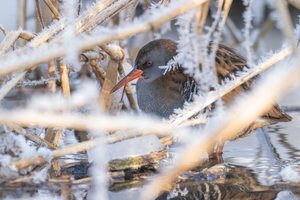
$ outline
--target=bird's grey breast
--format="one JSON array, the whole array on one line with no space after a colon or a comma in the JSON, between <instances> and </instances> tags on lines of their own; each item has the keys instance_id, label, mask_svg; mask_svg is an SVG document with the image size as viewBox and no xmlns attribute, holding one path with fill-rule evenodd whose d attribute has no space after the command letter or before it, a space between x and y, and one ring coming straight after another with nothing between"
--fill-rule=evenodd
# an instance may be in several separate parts
<instances>
[{"instance_id":1,"label":"bird's grey breast","mask_svg":"<svg viewBox=\"0 0 300 200\"><path fill-rule=\"evenodd\" d=\"M167 118L173 113L175 108L181 108L190 95L191 94L186 94L186 88L184 88L186 85L187 79L186 75L179 73L181 74L169 75L165 75L156 80L152 82L146 82L142 79L139 79L136 86L137 92L137 96L138 104L141 110L147 113L154 114L162 117Z\"/></svg>"}]
</instances>

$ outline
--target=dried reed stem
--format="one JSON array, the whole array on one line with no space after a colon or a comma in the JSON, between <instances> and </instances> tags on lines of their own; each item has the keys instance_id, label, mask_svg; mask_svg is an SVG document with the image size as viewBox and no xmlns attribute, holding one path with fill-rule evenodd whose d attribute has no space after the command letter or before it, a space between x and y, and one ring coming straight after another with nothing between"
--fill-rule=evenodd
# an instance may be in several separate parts
<instances>
[{"instance_id":1,"label":"dried reed stem","mask_svg":"<svg viewBox=\"0 0 300 200\"><path fill-rule=\"evenodd\" d=\"M27 14L27 10L26 8L27 4L27 0L19 0L18 3L18 27L21 27L22 29L26 29L26 24Z\"/></svg>"},{"instance_id":2,"label":"dried reed stem","mask_svg":"<svg viewBox=\"0 0 300 200\"><path fill-rule=\"evenodd\" d=\"M58 10L52 2L51 0L44 0L45 3L54 16L55 19L59 19L61 15L60 14Z\"/></svg>"},{"instance_id":3,"label":"dried reed stem","mask_svg":"<svg viewBox=\"0 0 300 200\"><path fill-rule=\"evenodd\" d=\"M104 70L100 68L100 65L99 67L96 59L91 59L90 61L90 65L92 69L92 70L94 73L102 88L103 86L103 85L105 77L106 74Z\"/></svg>"},{"instance_id":4,"label":"dried reed stem","mask_svg":"<svg viewBox=\"0 0 300 200\"><path fill-rule=\"evenodd\" d=\"M124 60L125 57L123 49L119 46L115 45L100 45L101 48L113 59L117 62L119 63L118 70L119 74L121 75L125 74L123 67L122 62L126 62ZM125 92L131 107L134 111L137 111L138 107L134 97L133 98L133 94L131 86L128 83L125 88Z\"/></svg>"},{"instance_id":5,"label":"dried reed stem","mask_svg":"<svg viewBox=\"0 0 300 200\"><path fill-rule=\"evenodd\" d=\"M101 92L99 101L100 105L100 108L105 111L109 111L111 107L112 103L112 97L111 90L116 83L117 82L118 70L118 64L115 60L111 59L109 62L107 69L105 78L103 86Z\"/></svg>"},{"instance_id":6,"label":"dried reed stem","mask_svg":"<svg viewBox=\"0 0 300 200\"><path fill-rule=\"evenodd\" d=\"M63 60L59 60L58 62L60 71L62 87L62 92L63 90L64 97L70 97L70 89L69 80L68 69L64 61Z\"/></svg>"},{"instance_id":7,"label":"dried reed stem","mask_svg":"<svg viewBox=\"0 0 300 200\"><path fill-rule=\"evenodd\" d=\"M48 78L56 78L56 68L53 60L52 60L48 62ZM50 80L47 85L47 86L50 91L50 92L54 93L56 90L56 81L54 80Z\"/></svg>"},{"instance_id":8,"label":"dried reed stem","mask_svg":"<svg viewBox=\"0 0 300 200\"><path fill-rule=\"evenodd\" d=\"M36 14L36 16L38 20L39 21L42 28L43 30L44 28L44 23L43 18L41 13L40 0L35 0ZM36 21L37 25L36 23L36 27L38 27L38 23Z\"/></svg>"}]
</instances>

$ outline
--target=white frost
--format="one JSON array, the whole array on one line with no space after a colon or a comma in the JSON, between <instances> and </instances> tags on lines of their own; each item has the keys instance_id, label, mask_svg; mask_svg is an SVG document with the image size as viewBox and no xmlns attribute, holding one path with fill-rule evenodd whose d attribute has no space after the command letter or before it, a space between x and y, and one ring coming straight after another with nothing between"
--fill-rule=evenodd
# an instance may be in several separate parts
<instances>
[{"instance_id":1,"label":"white frost","mask_svg":"<svg viewBox=\"0 0 300 200\"><path fill-rule=\"evenodd\" d=\"M296 182L300 182L300 169L298 169L294 166L290 165L285 167L280 171L280 174L283 180L285 181Z\"/></svg>"},{"instance_id":2,"label":"white frost","mask_svg":"<svg viewBox=\"0 0 300 200\"><path fill-rule=\"evenodd\" d=\"M145 155L151 152L163 150L163 146L160 142L157 136L153 135L149 135L147 136L138 137L126 140L116 143L108 145L108 150L107 148L109 158L110 160L115 159L122 159L127 158L131 156L138 156Z\"/></svg>"}]
</instances>

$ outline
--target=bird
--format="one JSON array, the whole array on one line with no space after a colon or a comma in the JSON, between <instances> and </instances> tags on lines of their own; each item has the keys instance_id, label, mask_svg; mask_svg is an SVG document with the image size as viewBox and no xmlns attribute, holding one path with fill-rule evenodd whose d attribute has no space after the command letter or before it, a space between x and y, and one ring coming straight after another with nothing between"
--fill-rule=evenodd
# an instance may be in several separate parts
<instances>
[{"instance_id":1,"label":"bird","mask_svg":"<svg viewBox=\"0 0 300 200\"><path fill-rule=\"evenodd\" d=\"M184 73L184 69L180 65L173 70L167 72L160 66L166 66L169 61L177 55L177 42L169 39L157 39L148 43L141 48L136 56L134 68L129 74L122 79L112 88L111 93L126 85L126 84L135 79L138 79L136 86L137 99L139 107L143 112L158 116L162 118L168 118L173 114L175 109L182 108L186 101L192 101L192 97L195 92L195 84L197 84L194 78ZM215 66L217 77L219 83L232 76L237 74L245 68L248 68L246 59L233 49L224 45L219 44L215 59ZM287 122L293 119L289 115L283 112L276 103L268 112L261 116L265 123L253 124L244 130L239 136L248 134L256 128L263 126L280 122ZM231 102L237 95L250 90L251 89L253 80L249 80L222 97L222 99L225 105ZM221 150L217 151L222 151L223 146L221 145Z\"/></svg>"}]
</instances>

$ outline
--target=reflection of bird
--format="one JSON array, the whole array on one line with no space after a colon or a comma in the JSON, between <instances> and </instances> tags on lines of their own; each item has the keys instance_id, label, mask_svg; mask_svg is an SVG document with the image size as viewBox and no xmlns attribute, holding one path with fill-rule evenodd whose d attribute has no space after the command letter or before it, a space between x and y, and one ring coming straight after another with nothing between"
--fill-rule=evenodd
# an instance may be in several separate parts
<instances>
[{"instance_id":1,"label":"reflection of bird","mask_svg":"<svg viewBox=\"0 0 300 200\"><path fill-rule=\"evenodd\" d=\"M268 199L275 199L277 195L280 191L286 190L285 187L291 187L286 184L279 184L275 187L269 186L265 186L261 185L257 179L256 175L250 169L243 167L238 166L234 166L229 167L224 165L216 165L199 172L197 170L194 176L189 176L187 180L182 180L176 183L176 188L174 188L170 191L166 191L156 198L156 200L163 200L167 199L172 200L200 200L204 199L241 200L241 199L246 200L261 199L259 200ZM294 192L297 194L298 190L294 187L290 193ZM220 170L214 170L214 167L222 169ZM296 197L296 195L290 195L292 196ZM210 172L211 168L213 170Z\"/></svg>"},{"instance_id":2,"label":"reflection of bird","mask_svg":"<svg viewBox=\"0 0 300 200\"><path fill-rule=\"evenodd\" d=\"M174 41L165 39L158 39L150 42L140 49L137 56L134 69L116 85L112 90L112 93L127 83L135 79L140 78L137 82L136 91L137 89L137 98L139 106L144 112L154 114L166 118L170 116L176 108L182 108L184 102L190 100L195 87L195 82L193 78L183 73L183 69L180 67L164 74L164 70L159 66L165 66L176 54L177 45ZM233 50L223 45L219 45L219 48L216 54L216 69L219 82L230 76L231 74L235 74L243 69L246 65L246 60ZM290 121L291 117L288 115L283 113L276 104L272 109L262 116L262 118L266 119L270 122L264 125L282 121ZM223 97L222 100L226 103L230 102L234 96L251 88L252 81L248 81L235 89ZM246 132L252 129L263 125L254 125L247 129Z\"/></svg>"}]
</instances>

